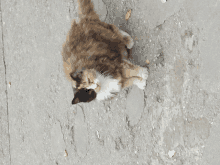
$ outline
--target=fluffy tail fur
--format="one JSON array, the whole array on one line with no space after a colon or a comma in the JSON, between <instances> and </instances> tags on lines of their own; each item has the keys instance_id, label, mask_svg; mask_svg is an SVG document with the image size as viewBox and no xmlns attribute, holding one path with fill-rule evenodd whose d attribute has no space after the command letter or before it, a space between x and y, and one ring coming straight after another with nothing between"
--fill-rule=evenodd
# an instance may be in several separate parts
<instances>
[{"instance_id":1,"label":"fluffy tail fur","mask_svg":"<svg viewBox=\"0 0 220 165\"><path fill-rule=\"evenodd\" d=\"M92 15L96 14L94 10L94 6L92 2L90 1L92 0L78 0L79 8L79 12L80 18L83 17Z\"/></svg>"}]
</instances>

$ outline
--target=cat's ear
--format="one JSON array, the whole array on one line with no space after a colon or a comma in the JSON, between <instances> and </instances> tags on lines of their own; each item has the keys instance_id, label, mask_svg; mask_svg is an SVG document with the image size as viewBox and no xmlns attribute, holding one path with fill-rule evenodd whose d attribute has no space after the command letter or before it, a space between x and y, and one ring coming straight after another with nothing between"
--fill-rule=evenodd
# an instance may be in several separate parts
<instances>
[{"instance_id":1,"label":"cat's ear","mask_svg":"<svg viewBox=\"0 0 220 165\"><path fill-rule=\"evenodd\" d=\"M74 97L72 101L72 104L76 104L81 102L80 101L78 97Z\"/></svg>"},{"instance_id":2,"label":"cat's ear","mask_svg":"<svg viewBox=\"0 0 220 165\"><path fill-rule=\"evenodd\" d=\"M72 104L76 104L82 102L82 100L80 98L80 93L77 89L77 92L75 88L74 95L74 97L72 101Z\"/></svg>"}]
</instances>

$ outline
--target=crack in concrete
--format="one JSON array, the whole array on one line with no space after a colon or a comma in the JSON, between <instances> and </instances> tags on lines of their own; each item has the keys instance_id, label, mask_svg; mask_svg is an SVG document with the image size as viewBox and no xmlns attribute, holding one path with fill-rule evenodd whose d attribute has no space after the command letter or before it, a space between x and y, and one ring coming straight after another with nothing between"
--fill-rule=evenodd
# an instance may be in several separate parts
<instances>
[{"instance_id":1,"label":"crack in concrete","mask_svg":"<svg viewBox=\"0 0 220 165\"><path fill-rule=\"evenodd\" d=\"M66 148L67 147L65 138L64 134L63 130L64 131L61 123L59 119L56 120L59 122L61 130L63 140L65 144L65 150Z\"/></svg>"},{"instance_id":2,"label":"crack in concrete","mask_svg":"<svg viewBox=\"0 0 220 165\"><path fill-rule=\"evenodd\" d=\"M7 77L6 64L4 50L4 44L3 29L3 25L2 10L2 3L0 0L0 8L1 16L1 20L2 34L1 33L2 37L1 35L2 39L2 46L3 60L5 71L5 79L6 91L5 89L6 96L6 100L7 112L8 128L9 145L9 153L10 165L11 165L11 158L10 143L10 139L9 124L9 115L8 102L8 98L7 83L7 79L6 81Z\"/></svg>"}]
</instances>

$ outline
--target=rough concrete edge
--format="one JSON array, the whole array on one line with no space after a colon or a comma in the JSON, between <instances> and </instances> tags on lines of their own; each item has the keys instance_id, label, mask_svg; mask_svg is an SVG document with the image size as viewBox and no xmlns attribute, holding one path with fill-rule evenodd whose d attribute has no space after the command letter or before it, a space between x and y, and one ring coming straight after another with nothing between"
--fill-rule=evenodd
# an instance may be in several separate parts
<instances>
[{"instance_id":1,"label":"rough concrete edge","mask_svg":"<svg viewBox=\"0 0 220 165\"><path fill-rule=\"evenodd\" d=\"M5 92L6 96L6 106L7 116L8 128L8 132L9 148L9 159L11 165L11 156L10 147L11 149L10 144L10 139L9 124L9 116L8 101L8 97L7 82L7 73L6 68L7 70L6 63L4 49L4 39L3 32L4 34L3 25L2 8L2 1L0 1L0 14L1 20L0 25L2 29L2 33L0 35L1 35L2 45L2 51L3 61L5 72L5 84L6 88Z\"/></svg>"}]
</instances>

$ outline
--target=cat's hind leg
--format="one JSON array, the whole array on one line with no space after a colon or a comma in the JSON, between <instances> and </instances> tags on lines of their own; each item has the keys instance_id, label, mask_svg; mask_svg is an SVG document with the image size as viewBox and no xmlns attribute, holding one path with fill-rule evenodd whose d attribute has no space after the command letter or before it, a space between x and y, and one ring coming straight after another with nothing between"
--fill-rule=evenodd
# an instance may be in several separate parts
<instances>
[{"instance_id":1,"label":"cat's hind leg","mask_svg":"<svg viewBox=\"0 0 220 165\"><path fill-rule=\"evenodd\" d=\"M135 85L137 85L140 89L144 89L146 85L146 81L148 77L148 72L147 68L146 68L132 64L132 63L126 60L123 60L123 78L124 76L123 88L128 87L134 84Z\"/></svg>"}]
</instances>

